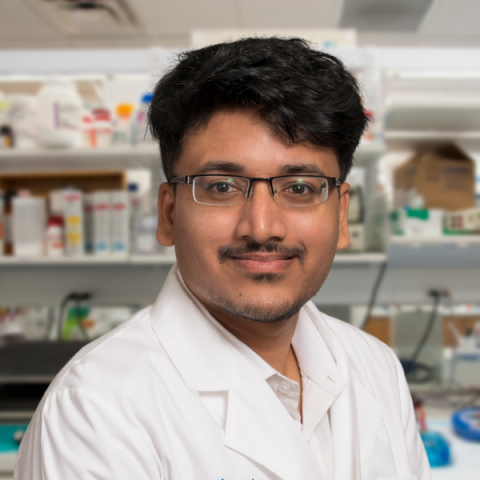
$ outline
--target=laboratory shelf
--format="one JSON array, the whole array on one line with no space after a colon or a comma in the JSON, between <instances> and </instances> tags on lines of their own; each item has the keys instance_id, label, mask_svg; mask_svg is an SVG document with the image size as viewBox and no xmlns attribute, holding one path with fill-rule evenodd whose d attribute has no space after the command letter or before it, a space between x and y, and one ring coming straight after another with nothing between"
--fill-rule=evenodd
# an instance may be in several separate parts
<instances>
[{"instance_id":1,"label":"laboratory shelf","mask_svg":"<svg viewBox=\"0 0 480 480\"><path fill-rule=\"evenodd\" d=\"M480 235L451 235L449 236L427 237L415 239L404 237L394 237L389 240L388 253L389 265L393 267L444 267L467 268L480 266Z\"/></svg>"},{"instance_id":2,"label":"laboratory shelf","mask_svg":"<svg viewBox=\"0 0 480 480\"><path fill-rule=\"evenodd\" d=\"M362 141L357 148L354 154L354 166L369 166L371 162L375 162L385 151L385 145L378 141Z\"/></svg>"},{"instance_id":3,"label":"laboratory shelf","mask_svg":"<svg viewBox=\"0 0 480 480\"><path fill-rule=\"evenodd\" d=\"M8 149L0 150L0 168L2 172L35 171L90 169L110 169L160 166L160 154L157 144L150 144L136 147L130 146L120 146L105 148L56 149L44 149L38 148L29 150L15 149Z\"/></svg>"}]
</instances>

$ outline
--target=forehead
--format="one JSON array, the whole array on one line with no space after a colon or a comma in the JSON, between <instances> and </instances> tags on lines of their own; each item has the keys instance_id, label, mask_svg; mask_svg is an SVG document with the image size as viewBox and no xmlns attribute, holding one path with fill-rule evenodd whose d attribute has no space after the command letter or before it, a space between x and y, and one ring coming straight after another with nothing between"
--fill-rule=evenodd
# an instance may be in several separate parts
<instances>
[{"instance_id":1,"label":"forehead","mask_svg":"<svg viewBox=\"0 0 480 480\"><path fill-rule=\"evenodd\" d=\"M315 145L305 142L294 144L289 143L275 134L269 126L258 117L254 112L242 110L222 111L214 113L207 125L186 136L182 152L175 170L177 175L188 175L198 173L207 162L233 162L239 164L243 174L250 176L273 176L284 170L286 166L305 165L315 165L324 174L330 176L339 176L339 168L336 156L332 149Z\"/></svg>"}]
</instances>

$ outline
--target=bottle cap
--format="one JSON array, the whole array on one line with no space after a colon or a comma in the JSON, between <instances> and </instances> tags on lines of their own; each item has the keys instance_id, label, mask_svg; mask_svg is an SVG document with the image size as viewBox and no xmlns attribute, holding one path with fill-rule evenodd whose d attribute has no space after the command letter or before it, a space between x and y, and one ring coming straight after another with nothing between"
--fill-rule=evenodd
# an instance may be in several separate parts
<instances>
[{"instance_id":1,"label":"bottle cap","mask_svg":"<svg viewBox=\"0 0 480 480\"><path fill-rule=\"evenodd\" d=\"M123 103L119 104L118 104L116 108L116 112L117 116L128 117L133 113L134 107L132 104Z\"/></svg>"}]
</instances>

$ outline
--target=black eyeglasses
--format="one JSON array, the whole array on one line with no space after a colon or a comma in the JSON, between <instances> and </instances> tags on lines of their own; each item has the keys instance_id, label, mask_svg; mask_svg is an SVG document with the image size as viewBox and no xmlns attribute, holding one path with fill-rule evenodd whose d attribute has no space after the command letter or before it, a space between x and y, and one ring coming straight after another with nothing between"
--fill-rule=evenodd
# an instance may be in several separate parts
<instances>
[{"instance_id":1,"label":"black eyeglasses","mask_svg":"<svg viewBox=\"0 0 480 480\"><path fill-rule=\"evenodd\" d=\"M168 183L173 184L192 184L192 192L195 201L201 204L219 206L231 206L241 204L252 192L254 182L268 182L272 193L277 202L285 206L298 207L319 205L325 202L328 197L329 187L339 187L342 183L338 178L316 175L296 175L260 178L245 177L233 175L190 175L173 177Z\"/></svg>"}]
</instances>

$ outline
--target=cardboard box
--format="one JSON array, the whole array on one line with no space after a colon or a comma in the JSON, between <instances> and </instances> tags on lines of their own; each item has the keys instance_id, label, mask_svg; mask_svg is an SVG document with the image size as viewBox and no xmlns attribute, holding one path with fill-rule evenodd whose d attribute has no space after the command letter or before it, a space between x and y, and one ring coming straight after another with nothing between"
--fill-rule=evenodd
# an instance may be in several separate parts
<instances>
[{"instance_id":1,"label":"cardboard box","mask_svg":"<svg viewBox=\"0 0 480 480\"><path fill-rule=\"evenodd\" d=\"M473 160L467 156L464 152L454 145L447 145L440 147L420 151L411 159L396 169L394 173L395 208L406 206L449 210L453 211L475 207L475 168Z\"/></svg>"}]
</instances>

